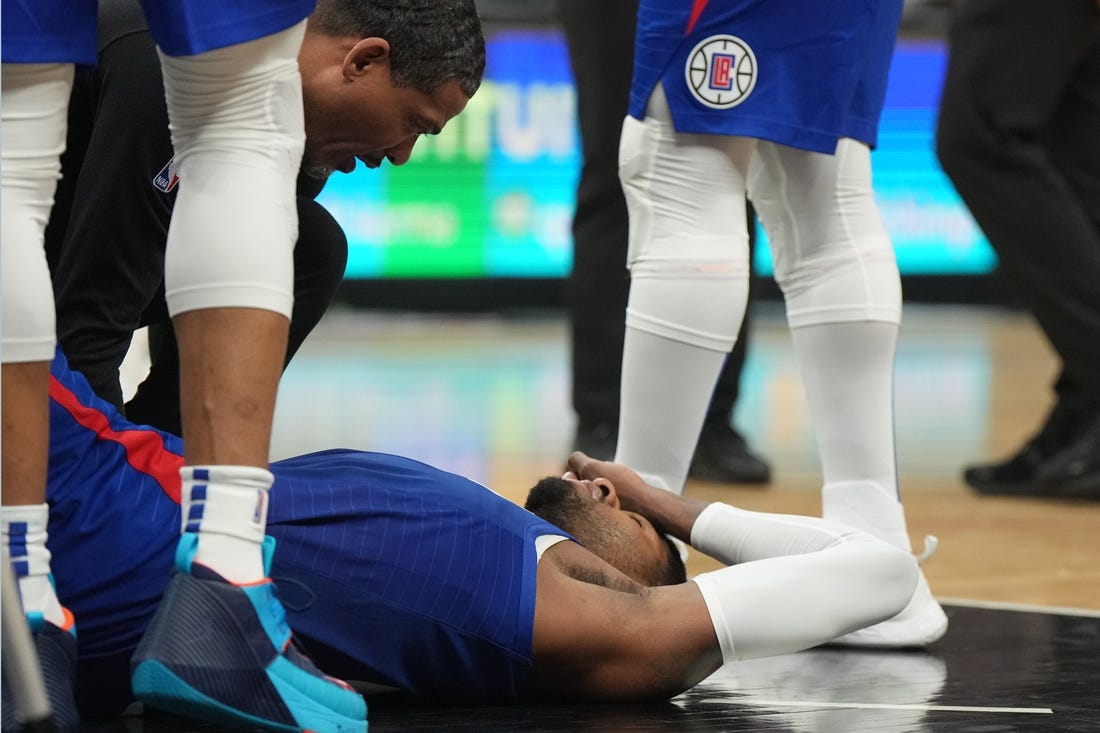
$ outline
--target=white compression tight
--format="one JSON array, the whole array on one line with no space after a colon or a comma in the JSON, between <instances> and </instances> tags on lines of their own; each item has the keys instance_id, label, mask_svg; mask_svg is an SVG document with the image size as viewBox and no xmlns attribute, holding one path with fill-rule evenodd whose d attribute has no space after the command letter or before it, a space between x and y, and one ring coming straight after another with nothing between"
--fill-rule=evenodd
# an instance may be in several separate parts
<instances>
[{"instance_id":1,"label":"white compression tight","mask_svg":"<svg viewBox=\"0 0 1100 733\"><path fill-rule=\"evenodd\" d=\"M698 575L693 580L702 592L726 662L794 652L831 641L849 632L892 617L908 603L920 574L916 562L907 552L850 527L818 518L744 511L724 504L712 504L697 518L691 533L691 546L729 565L722 569Z\"/></svg>"},{"instance_id":2,"label":"white compression tight","mask_svg":"<svg viewBox=\"0 0 1100 733\"><path fill-rule=\"evenodd\" d=\"M2 302L3 363L48 362L53 358L56 336L53 292L44 249L44 233L53 203L57 182L60 177L60 156L65 146L67 123L67 110L75 69L71 64L3 64L0 133L0 169L2 173L2 190L0 194L0 290Z\"/></svg>"},{"instance_id":3,"label":"white compression tight","mask_svg":"<svg viewBox=\"0 0 1100 733\"><path fill-rule=\"evenodd\" d=\"M204 308L245 307L274 311L290 317L293 301L293 248L298 235L294 187L304 145L304 121L297 59L306 21L266 38L189 57L160 55L180 185L168 239L165 267L166 298L171 315Z\"/></svg>"}]
</instances>

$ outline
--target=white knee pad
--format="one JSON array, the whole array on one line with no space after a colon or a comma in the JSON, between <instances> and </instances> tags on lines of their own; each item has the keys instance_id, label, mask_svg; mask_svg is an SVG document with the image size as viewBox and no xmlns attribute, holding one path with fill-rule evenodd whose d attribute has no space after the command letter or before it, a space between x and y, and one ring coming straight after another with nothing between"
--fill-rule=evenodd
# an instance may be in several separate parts
<instances>
[{"instance_id":1,"label":"white knee pad","mask_svg":"<svg viewBox=\"0 0 1100 733\"><path fill-rule=\"evenodd\" d=\"M754 142L750 140L703 135L676 134L661 86L656 87L644 121L626 117L620 145L620 173L630 216L629 266L632 282L627 324L638 329L713 350L730 351L744 315L750 269L745 204L745 177Z\"/></svg>"},{"instance_id":2,"label":"white knee pad","mask_svg":"<svg viewBox=\"0 0 1100 733\"><path fill-rule=\"evenodd\" d=\"M871 320L900 323L901 287L893 248L878 211L871 184L870 152L866 145L849 139L840 139L835 155L823 155L762 141L750 166L748 180L749 195L767 231L773 254L776 278L786 298L788 323L793 327L838 322Z\"/></svg>"},{"instance_id":3,"label":"white knee pad","mask_svg":"<svg viewBox=\"0 0 1100 733\"><path fill-rule=\"evenodd\" d=\"M749 283L747 277L668 278L651 277L632 280L626 319L626 326L648 333L713 351L727 353L733 349L746 309Z\"/></svg>"},{"instance_id":4,"label":"white knee pad","mask_svg":"<svg viewBox=\"0 0 1100 733\"><path fill-rule=\"evenodd\" d=\"M53 203L57 182L60 177L60 156L65 147L68 105L75 68L70 64L3 64L0 139L0 170L2 177L0 200L0 287L2 294L2 358L4 363L48 361L53 357L56 338L54 306L51 281L44 249L44 233Z\"/></svg>"},{"instance_id":5,"label":"white knee pad","mask_svg":"<svg viewBox=\"0 0 1100 733\"><path fill-rule=\"evenodd\" d=\"M173 57L160 53L180 186L168 239L165 268L166 299L172 315L200 308L249 307L279 312L289 318L293 302L293 248L297 238L295 184L304 146L304 123L297 57L305 27L305 22L266 38L189 57Z\"/></svg>"}]
</instances>

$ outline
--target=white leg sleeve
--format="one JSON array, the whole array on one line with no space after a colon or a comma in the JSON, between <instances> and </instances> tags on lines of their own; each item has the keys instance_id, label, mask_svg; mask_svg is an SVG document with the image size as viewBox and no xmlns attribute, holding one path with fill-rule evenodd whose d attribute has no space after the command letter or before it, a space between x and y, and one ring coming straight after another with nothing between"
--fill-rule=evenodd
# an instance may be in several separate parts
<instances>
[{"instance_id":1,"label":"white leg sleeve","mask_svg":"<svg viewBox=\"0 0 1100 733\"><path fill-rule=\"evenodd\" d=\"M694 577L709 610L725 662L798 651L830 641L846 633L894 616L907 604L916 586L919 570L913 556L858 530L817 518L759 513L736 509L724 504L712 504L699 516L692 530L691 546L731 566Z\"/></svg>"},{"instance_id":2,"label":"white leg sleeve","mask_svg":"<svg viewBox=\"0 0 1100 733\"><path fill-rule=\"evenodd\" d=\"M171 315L191 310L226 307L250 307L278 312L290 318L293 300L293 248L297 238L295 183L304 145L304 124L297 56L305 29L303 23L262 39L185 58L160 54L180 185L166 249L166 298Z\"/></svg>"},{"instance_id":3,"label":"white leg sleeve","mask_svg":"<svg viewBox=\"0 0 1100 733\"><path fill-rule=\"evenodd\" d=\"M826 489L824 516L831 517L831 502L844 495L866 502L866 520L854 525L907 550L909 544L902 519L900 533L895 518L899 514L894 425L894 363L901 312L900 280L892 247L873 197L869 148L862 143L842 138L834 155L821 155L761 141L749 172L749 191L768 233L776 263L776 278L784 292L797 362L802 376L821 459Z\"/></svg>"},{"instance_id":4,"label":"white leg sleeve","mask_svg":"<svg viewBox=\"0 0 1100 733\"><path fill-rule=\"evenodd\" d=\"M630 465L651 482L681 493L714 385L728 352L732 349L745 312L749 274L747 226L745 216L745 177L755 141L704 135L682 135L675 133L661 87L657 86L644 121L625 119L620 149L620 173L630 214L629 266L631 279L624 348L621 412L616 459Z\"/></svg>"},{"instance_id":5,"label":"white leg sleeve","mask_svg":"<svg viewBox=\"0 0 1100 733\"><path fill-rule=\"evenodd\" d=\"M627 326L625 335L621 393L621 409L615 461L632 467L650 484L677 493L683 493L691 461L706 414L710 398L726 354L693 346Z\"/></svg>"},{"instance_id":6,"label":"white leg sleeve","mask_svg":"<svg viewBox=\"0 0 1100 733\"><path fill-rule=\"evenodd\" d=\"M792 341L820 454L825 484L853 481L874 482L892 498L897 499L897 477L894 424L894 364L899 327L895 323L863 321L855 322L809 325L792 329Z\"/></svg>"},{"instance_id":7,"label":"white leg sleeve","mask_svg":"<svg viewBox=\"0 0 1100 733\"><path fill-rule=\"evenodd\" d=\"M2 64L0 136L0 292L2 296L2 358L4 363L50 361L53 357L56 338L55 314L52 286L44 249L44 232L53 204L57 182L60 177L60 158L65 146L67 126L67 110L75 69L72 64Z\"/></svg>"}]
</instances>

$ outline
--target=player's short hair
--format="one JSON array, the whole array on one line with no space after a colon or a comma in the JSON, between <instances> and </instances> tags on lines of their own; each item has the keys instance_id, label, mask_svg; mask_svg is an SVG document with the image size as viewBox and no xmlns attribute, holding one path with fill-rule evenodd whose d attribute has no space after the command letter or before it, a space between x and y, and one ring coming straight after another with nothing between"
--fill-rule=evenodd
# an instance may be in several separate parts
<instances>
[{"instance_id":1,"label":"player's short hair","mask_svg":"<svg viewBox=\"0 0 1100 733\"><path fill-rule=\"evenodd\" d=\"M310 29L332 36L380 37L389 42L392 80L395 85L412 87L427 94L433 93L451 79L457 79L461 90L470 98L479 87L485 70L485 40L474 0L318 0L309 21Z\"/></svg>"}]
</instances>

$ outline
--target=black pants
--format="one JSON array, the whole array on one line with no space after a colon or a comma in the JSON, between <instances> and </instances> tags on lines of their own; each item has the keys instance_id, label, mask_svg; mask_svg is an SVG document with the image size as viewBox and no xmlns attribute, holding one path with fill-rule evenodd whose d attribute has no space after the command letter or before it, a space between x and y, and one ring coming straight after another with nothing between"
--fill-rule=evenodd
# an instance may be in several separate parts
<instances>
[{"instance_id":1,"label":"black pants","mask_svg":"<svg viewBox=\"0 0 1100 733\"><path fill-rule=\"evenodd\" d=\"M572 342L572 403L580 423L618 422L625 319L629 290L629 275L626 265L628 241L628 213L618 174L618 153L621 128L627 111L632 74L632 60L638 0L560 0L560 11L575 79L583 161L573 222L574 262L566 287ZM740 376L746 353L748 334L747 311L737 342L722 371L708 411L707 422L729 422L738 396Z\"/></svg>"},{"instance_id":2,"label":"black pants","mask_svg":"<svg viewBox=\"0 0 1100 733\"><path fill-rule=\"evenodd\" d=\"M180 434L179 365L174 336L164 299L164 252L175 193L158 191L151 182L173 155L158 58L148 32L124 33L101 50L96 68L79 71L70 103L67 148L62 160L63 176L46 234L46 247L54 282L58 337L72 367L83 373L98 394L123 410L118 371L136 329L150 325L151 373L126 410L129 419ZM299 237L294 251L295 297L286 358L288 362L330 304L343 277L347 256L347 240L337 221L313 199L324 183L300 177L298 194Z\"/></svg>"},{"instance_id":3,"label":"black pants","mask_svg":"<svg viewBox=\"0 0 1100 733\"><path fill-rule=\"evenodd\" d=\"M1000 264L1062 361L1063 369L1056 388L1061 399L1088 398L1100 405L1100 11L1095 0L1032 2L1028 0L959 0L955 5L950 37L950 58L943 94L937 134L937 153L943 167L997 253Z\"/></svg>"},{"instance_id":4,"label":"black pants","mask_svg":"<svg viewBox=\"0 0 1100 733\"><path fill-rule=\"evenodd\" d=\"M343 230L330 213L314 200L298 196L299 235L294 253L294 302L288 337L284 369L331 304L342 281L347 259L347 241ZM174 332L165 306L163 317L143 325L149 325L150 372L130 401L125 404L124 412L131 421L140 424L152 425L177 435L182 434L179 393L179 360ZM117 383L118 372L116 366L112 375ZM163 304L163 291L158 301Z\"/></svg>"}]
</instances>

